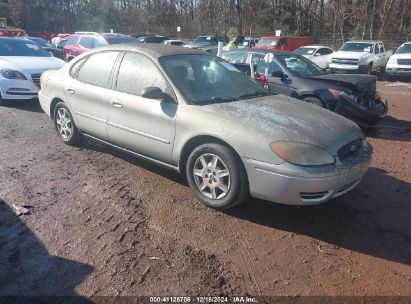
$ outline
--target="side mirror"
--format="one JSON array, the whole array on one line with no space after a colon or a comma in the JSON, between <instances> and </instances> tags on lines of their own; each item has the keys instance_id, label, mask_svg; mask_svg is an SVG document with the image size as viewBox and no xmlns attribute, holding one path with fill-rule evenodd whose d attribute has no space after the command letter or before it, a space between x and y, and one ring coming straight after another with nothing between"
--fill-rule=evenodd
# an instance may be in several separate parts
<instances>
[{"instance_id":1,"label":"side mirror","mask_svg":"<svg viewBox=\"0 0 411 304\"><path fill-rule=\"evenodd\" d=\"M157 87L148 87L142 90L141 96L145 98L152 99L160 100L164 98L165 96L165 95L161 89Z\"/></svg>"},{"instance_id":2,"label":"side mirror","mask_svg":"<svg viewBox=\"0 0 411 304\"><path fill-rule=\"evenodd\" d=\"M280 70L275 70L277 71L273 71L271 75L272 77L281 78L285 78L286 76L284 72Z\"/></svg>"},{"instance_id":3,"label":"side mirror","mask_svg":"<svg viewBox=\"0 0 411 304\"><path fill-rule=\"evenodd\" d=\"M321 54L319 53L315 53L314 56L321 56Z\"/></svg>"}]
</instances>

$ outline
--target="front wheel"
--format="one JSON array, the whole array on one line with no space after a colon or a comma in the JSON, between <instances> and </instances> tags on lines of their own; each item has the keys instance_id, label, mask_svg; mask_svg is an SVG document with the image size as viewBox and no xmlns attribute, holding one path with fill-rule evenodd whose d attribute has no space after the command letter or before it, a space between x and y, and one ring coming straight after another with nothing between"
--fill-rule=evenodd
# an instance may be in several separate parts
<instances>
[{"instance_id":1,"label":"front wheel","mask_svg":"<svg viewBox=\"0 0 411 304\"><path fill-rule=\"evenodd\" d=\"M73 145L79 142L81 137L80 133L75 125L74 121L69 109L63 102L59 102L54 109L54 122L55 128L61 140L65 143L69 145Z\"/></svg>"},{"instance_id":2,"label":"front wheel","mask_svg":"<svg viewBox=\"0 0 411 304\"><path fill-rule=\"evenodd\" d=\"M188 159L186 166L186 173L188 182L195 195L202 203L211 208L219 210L226 210L235 206L243 202L249 195L249 189L248 182L244 167L241 160L232 150L225 146L220 144L211 143L202 145L193 150Z\"/></svg>"},{"instance_id":3,"label":"front wheel","mask_svg":"<svg viewBox=\"0 0 411 304\"><path fill-rule=\"evenodd\" d=\"M323 102L319 99L315 97L307 97L303 98L304 101L320 107L323 107L324 109L324 105Z\"/></svg>"}]
</instances>

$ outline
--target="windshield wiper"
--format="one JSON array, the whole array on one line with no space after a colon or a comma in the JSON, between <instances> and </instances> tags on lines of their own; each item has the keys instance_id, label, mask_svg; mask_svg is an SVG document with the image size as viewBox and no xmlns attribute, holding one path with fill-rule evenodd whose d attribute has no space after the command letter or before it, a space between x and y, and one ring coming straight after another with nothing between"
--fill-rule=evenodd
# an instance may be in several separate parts
<instances>
[{"instance_id":1,"label":"windshield wiper","mask_svg":"<svg viewBox=\"0 0 411 304\"><path fill-rule=\"evenodd\" d=\"M237 101L238 99L238 98L230 96L215 96L208 100L206 100L210 103L226 102Z\"/></svg>"},{"instance_id":2,"label":"windshield wiper","mask_svg":"<svg viewBox=\"0 0 411 304\"><path fill-rule=\"evenodd\" d=\"M246 94L239 96L239 99L244 99L256 97L262 96L266 96L270 95L266 92L259 91L255 91L252 93Z\"/></svg>"}]
</instances>

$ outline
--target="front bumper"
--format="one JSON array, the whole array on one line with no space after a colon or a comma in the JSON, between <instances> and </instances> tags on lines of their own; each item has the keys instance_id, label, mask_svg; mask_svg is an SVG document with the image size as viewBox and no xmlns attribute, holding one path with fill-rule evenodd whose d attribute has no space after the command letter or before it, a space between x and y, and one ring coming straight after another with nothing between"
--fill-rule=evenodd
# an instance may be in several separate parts
<instances>
[{"instance_id":1,"label":"front bumper","mask_svg":"<svg viewBox=\"0 0 411 304\"><path fill-rule=\"evenodd\" d=\"M242 158L244 164L249 178L250 192L252 197L288 205L311 205L323 203L342 195L348 192L357 186L368 169L372 158L372 149L367 143L367 147L363 147L355 159L347 160L342 164L338 165L323 166L312 168L297 166L287 163L279 165L275 165L247 158Z\"/></svg>"},{"instance_id":2,"label":"front bumper","mask_svg":"<svg viewBox=\"0 0 411 304\"><path fill-rule=\"evenodd\" d=\"M367 74L368 70L368 66L366 65L354 65L340 64L330 63L329 66L329 72L339 74L337 73L354 74Z\"/></svg>"},{"instance_id":3,"label":"front bumper","mask_svg":"<svg viewBox=\"0 0 411 304\"><path fill-rule=\"evenodd\" d=\"M411 65L405 65L391 64L387 64L386 67L386 72L388 75L397 76L411 76Z\"/></svg>"},{"instance_id":4,"label":"front bumper","mask_svg":"<svg viewBox=\"0 0 411 304\"><path fill-rule=\"evenodd\" d=\"M1 97L5 100L26 100L36 98L38 94L39 88L31 79L25 80L16 80L12 79L0 78L0 89Z\"/></svg>"},{"instance_id":5,"label":"front bumper","mask_svg":"<svg viewBox=\"0 0 411 304\"><path fill-rule=\"evenodd\" d=\"M371 127L375 125L381 121L386 117L388 110L388 106L381 101L380 103L374 105L374 108L368 108L354 101L352 101L341 96L334 111L334 112L352 120L360 126L365 127Z\"/></svg>"}]
</instances>

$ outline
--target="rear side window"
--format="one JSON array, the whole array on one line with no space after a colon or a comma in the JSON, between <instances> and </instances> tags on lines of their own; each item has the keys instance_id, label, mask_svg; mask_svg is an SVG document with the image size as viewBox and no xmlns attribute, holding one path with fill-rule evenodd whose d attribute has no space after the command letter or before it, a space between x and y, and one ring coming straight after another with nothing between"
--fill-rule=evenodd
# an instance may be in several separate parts
<instances>
[{"instance_id":1,"label":"rear side window","mask_svg":"<svg viewBox=\"0 0 411 304\"><path fill-rule=\"evenodd\" d=\"M124 57L119 70L116 89L122 92L140 96L143 90L148 87L158 87L164 91L167 89L167 83L154 63L147 57L141 54L129 52L124 55Z\"/></svg>"},{"instance_id":2,"label":"rear side window","mask_svg":"<svg viewBox=\"0 0 411 304\"><path fill-rule=\"evenodd\" d=\"M66 45L73 45L77 43L78 36L70 36L67 41Z\"/></svg>"},{"instance_id":3,"label":"rear side window","mask_svg":"<svg viewBox=\"0 0 411 304\"><path fill-rule=\"evenodd\" d=\"M333 51L331 49L327 48L322 48L318 50L317 53L317 54L322 55L327 55L333 53Z\"/></svg>"},{"instance_id":4,"label":"rear side window","mask_svg":"<svg viewBox=\"0 0 411 304\"><path fill-rule=\"evenodd\" d=\"M105 88L109 88L109 83L110 75L116 60L118 56L119 52L102 52L91 55L87 60L81 67L78 72L77 78L81 81L90 84Z\"/></svg>"},{"instance_id":5,"label":"rear side window","mask_svg":"<svg viewBox=\"0 0 411 304\"><path fill-rule=\"evenodd\" d=\"M79 43L82 47L86 48L91 49L94 47L94 38L92 37L82 36Z\"/></svg>"}]
</instances>

